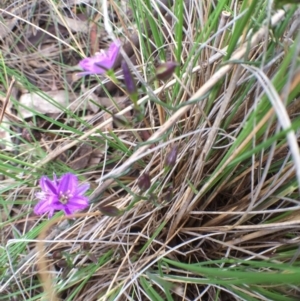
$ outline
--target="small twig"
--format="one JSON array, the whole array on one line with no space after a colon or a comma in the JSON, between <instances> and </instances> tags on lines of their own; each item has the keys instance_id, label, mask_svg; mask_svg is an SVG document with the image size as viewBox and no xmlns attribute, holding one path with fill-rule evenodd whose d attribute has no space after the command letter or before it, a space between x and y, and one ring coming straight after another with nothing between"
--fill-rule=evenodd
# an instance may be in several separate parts
<instances>
[{"instance_id":1,"label":"small twig","mask_svg":"<svg viewBox=\"0 0 300 301\"><path fill-rule=\"evenodd\" d=\"M12 80L9 87L5 98L3 103L2 110L0 114L0 124L2 123L3 119L7 106L9 102L13 87L15 82L15 78L12 78Z\"/></svg>"}]
</instances>

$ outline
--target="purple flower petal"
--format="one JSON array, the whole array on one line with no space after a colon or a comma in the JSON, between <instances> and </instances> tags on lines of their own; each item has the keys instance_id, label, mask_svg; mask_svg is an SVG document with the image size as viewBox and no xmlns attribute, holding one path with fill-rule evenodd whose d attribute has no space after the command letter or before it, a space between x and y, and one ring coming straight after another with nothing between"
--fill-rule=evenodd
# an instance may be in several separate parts
<instances>
[{"instance_id":1,"label":"purple flower petal","mask_svg":"<svg viewBox=\"0 0 300 301\"><path fill-rule=\"evenodd\" d=\"M95 64L100 61L99 60L97 57L92 57L90 58L86 58L79 62L79 66L84 70L86 70L86 72L82 72L82 73L91 74L103 74L107 71L105 69L101 68Z\"/></svg>"},{"instance_id":2,"label":"purple flower petal","mask_svg":"<svg viewBox=\"0 0 300 301\"><path fill-rule=\"evenodd\" d=\"M64 207L63 209L65 213L65 215L71 215L73 213L68 207Z\"/></svg>"},{"instance_id":3,"label":"purple flower petal","mask_svg":"<svg viewBox=\"0 0 300 301\"><path fill-rule=\"evenodd\" d=\"M56 194L57 192L57 187L56 183L50 180L47 176L43 176L42 178L41 176L40 183L41 189L45 192L51 192L52 194Z\"/></svg>"},{"instance_id":4,"label":"purple flower petal","mask_svg":"<svg viewBox=\"0 0 300 301\"><path fill-rule=\"evenodd\" d=\"M109 49L105 51L100 53L96 53L93 57L89 57L85 58L79 62L79 65L84 71L77 74L80 76L96 74L104 74L105 72L113 67L118 56L121 44L118 40L110 44Z\"/></svg>"},{"instance_id":5,"label":"purple flower petal","mask_svg":"<svg viewBox=\"0 0 300 301\"><path fill-rule=\"evenodd\" d=\"M38 215L42 215L43 213L48 212L51 208L51 204L49 204L48 200L43 200L36 204L36 206L34 208L34 213Z\"/></svg>"},{"instance_id":6,"label":"purple flower petal","mask_svg":"<svg viewBox=\"0 0 300 301\"><path fill-rule=\"evenodd\" d=\"M64 210L66 209L71 213L67 213L69 214L67 215L75 213L79 211L81 211L87 208L89 206L87 205L79 207L77 206L72 207L74 206L68 206L64 207L63 211Z\"/></svg>"},{"instance_id":7,"label":"purple flower petal","mask_svg":"<svg viewBox=\"0 0 300 301\"><path fill-rule=\"evenodd\" d=\"M88 198L84 197L76 197L69 199L68 206L69 207L74 209L72 210L79 210L88 206L89 205ZM76 209L77 208L79 209Z\"/></svg>"},{"instance_id":8,"label":"purple flower petal","mask_svg":"<svg viewBox=\"0 0 300 301\"><path fill-rule=\"evenodd\" d=\"M53 213L55 209L52 202L48 200L43 200L36 204L36 206L34 208L34 213L38 215L41 215L45 213L49 212L49 215L53 215Z\"/></svg>"},{"instance_id":9,"label":"purple flower petal","mask_svg":"<svg viewBox=\"0 0 300 301\"><path fill-rule=\"evenodd\" d=\"M89 189L90 185L89 183L84 183L86 184L81 184L78 188L77 186L76 195L80 196L78 195L82 195Z\"/></svg>"},{"instance_id":10,"label":"purple flower petal","mask_svg":"<svg viewBox=\"0 0 300 301\"><path fill-rule=\"evenodd\" d=\"M105 61L106 65L103 65L108 69L112 68L118 56L121 44L119 40L116 41L110 45L108 52L106 54L109 59L109 61L107 60Z\"/></svg>"},{"instance_id":11,"label":"purple flower petal","mask_svg":"<svg viewBox=\"0 0 300 301\"><path fill-rule=\"evenodd\" d=\"M59 193L70 193L74 195L76 191L78 183L77 178L76 176L70 173L67 173L60 178L57 191Z\"/></svg>"}]
</instances>

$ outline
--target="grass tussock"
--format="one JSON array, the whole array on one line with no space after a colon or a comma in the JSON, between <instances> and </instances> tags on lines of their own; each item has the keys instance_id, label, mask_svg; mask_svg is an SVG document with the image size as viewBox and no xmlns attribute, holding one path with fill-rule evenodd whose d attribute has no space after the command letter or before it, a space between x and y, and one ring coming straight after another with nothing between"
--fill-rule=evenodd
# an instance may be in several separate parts
<instances>
[{"instance_id":1,"label":"grass tussock","mask_svg":"<svg viewBox=\"0 0 300 301\"><path fill-rule=\"evenodd\" d=\"M300 210L299 201L300 167L299 140L300 45L299 22L300 11L297 5L288 4L281 9L277 2L261 0L175 1L46 1L3 1L0 7L0 99L2 103L0 169L1 174L0 221L0 300L222 300L299 300L299 242ZM61 175L68 172L76 174L82 182L90 183L88 210L67 217L60 211L51 218L35 215L32 210L37 201L38 183L41 176ZM92 56L100 49L106 49L115 38L122 42L122 51L115 63L114 72L108 71L105 75L78 77L78 63L84 56ZM122 59L126 61L138 90L128 93L121 68ZM162 62L178 62L169 74L160 69Z\"/></svg>"}]
</instances>

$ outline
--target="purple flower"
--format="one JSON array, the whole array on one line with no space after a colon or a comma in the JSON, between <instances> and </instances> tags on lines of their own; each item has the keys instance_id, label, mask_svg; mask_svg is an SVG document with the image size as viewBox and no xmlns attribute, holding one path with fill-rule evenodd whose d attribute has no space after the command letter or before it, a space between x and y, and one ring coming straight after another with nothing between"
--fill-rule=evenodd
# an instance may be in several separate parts
<instances>
[{"instance_id":1,"label":"purple flower","mask_svg":"<svg viewBox=\"0 0 300 301\"><path fill-rule=\"evenodd\" d=\"M113 67L116 60L118 56L121 44L120 41L116 40L115 42L111 43L111 44L108 50L97 53L92 57L89 57L85 58L79 62L79 66L85 71L83 72L78 73L79 76L91 75L96 74L104 74L105 72Z\"/></svg>"},{"instance_id":2,"label":"purple flower","mask_svg":"<svg viewBox=\"0 0 300 301\"><path fill-rule=\"evenodd\" d=\"M139 178L137 183L139 188L140 188L141 191L145 191L149 189L151 185L151 181L150 177L148 173L143 173L145 174L142 174Z\"/></svg>"},{"instance_id":3,"label":"purple flower","mask_svg":"<svg viewBox=\"0 0 300 301\"><path fill-rule=\"evenodd\" d=\"M82 210L89 206L88 198L83 195L89 188L89 184L83 184L79 185L77 177L73 174L69 173L66 173L58 180L55 175L52 182L47 176L42 176L40 180L40 186L42 191L37 193L36 196L40 200L34 208L34 214L41 215L47 212L49 217L53 216L54 212L57 211L63 210L67 216L79 210Z\"/></svg>"},{"instance_id":4,"label":"purple flower","mask_svg":"<svg viewBox=\"0 0 300 301\"><path fill-rule=\"evenodd\" d=\"M121 67L123 72L124 80L127 90L127 91L129 94L133 94L137 92L135 82L133 78L129 68L125 60L123 60L121 64Z\"/></svg>"},{"instance_id":5,"label":"purple flower","mask_svg":"<svg viewBox=\"0 0 300 301\"><path fill-rule=\"evenodd\" d=\"M156 69L156 77L160 80L166 81L171 77L175 70L177 66L179 66L180 65L176 62L168 61L170 62L161 63Z\"/></svg>"},{"instance_id":6,"label":"purple flower","mask_svg":"<svg viewBox=\"0 0 300 301\"><path fill-rule=\"evenodd\" d=\"M178 150L178 146L176 145L174 145L169 152L166 157L165 164L165 166L171 168L175 165L177 158Z\"/></svg>"}]
</instances>

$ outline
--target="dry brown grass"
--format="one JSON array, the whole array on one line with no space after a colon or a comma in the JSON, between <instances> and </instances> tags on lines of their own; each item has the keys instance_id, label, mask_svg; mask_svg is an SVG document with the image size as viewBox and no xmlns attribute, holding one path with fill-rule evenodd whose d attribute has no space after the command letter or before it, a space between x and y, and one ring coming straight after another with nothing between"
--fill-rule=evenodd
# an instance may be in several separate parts
<instances>
[{"instance_id":1,"label":"dry brown grass","mask_svg":"<svg viewBox=\"0 0 300 301\"><path fill-rule=\"evenodd\" d=\"M255 80L250 88L246 86L259 72L248 65L222 64L227 38L237 17L228 19L226 13L220 23L227 24L228 29L204 47L199 58L182 76L166 83L156 82L153 86L147 85L148 92L139 102L145 104L145 118L133 128L113 128L113 119L103 111L82 113L82 108L74 112L87 122L80 124L73 115L59 114L49 116L54 120L78 128L81 132L62 135L59 128L40 116L33 122L45 131L39 141L41 149L47 153L44 157L34 152L34 143L30 147L20 140L16 157L33 164L26 167L20 185L4 192L5 200L33 201L37 175L62 166L74 167L74 160L79 166L80 174L90 182L94 191L91 196L92 204L88 212L78 215L71 221L59 218L44 226L42 236L26 240L26 249L8 264L1 283L1 294L8 295L18 291L18 300L34 300L43 289L51 295L50 300L95 300L111 300L115 294L115 300L150 300L141 284L140 276L150 277L147 272L158 271L159 259L166 257L183 263L193 263L223 259L269 260L274 258L274 262L298 262L300 211L298 187L289 141L283 137L269 147L244 160L234 163L245 150L248 143L255 147L279 131L280 121L276 110L270 107L265 115L253 123L252 131L220 166L223 160L247 123L247 116L257 107L260 94L264 89L260 80ZM63 7L50 1L24 2L6 1L0 5L0 12L10 30L0 28L3 38L0 42L1 53L7 68L18 71L34 86L44 92L64 89L79 96L92 90L103 105L105 93L98 81L88 78L81 87L74 75L74 68L83 53L93 52L94 43L102 47L108 44L104 27L97 28L96 42L92 35L95 29L85 16ZM38 218L30 213L31 203L13 205L2 217L2 243L5 248L4 255L10 257L9 247L25 241L24 233L40 233L38 225L44 218ZM149 77L148 63L143 56L132 15L125 1L122 10L115 8L114 30L123 28L124 49L136 69L136 75L142 83ZM241 300L226 287L215 285L203 285L174 281L171 291L174 300ZM182 59L183 65L199 33L197 26L207 22L212 3L205 1L200 5L197 1L186 2L185 25ZM100 211L105 204L125 210L133 200L133 194L140 194L137 182L139 175L148 172L156 188L147 196L150 200L137 202L133 208L116 217L105 216ZM268 78L273 78L286 54L285 46L294 41L299 24L296 16L275 49L273 62L268 58L263 70ZM262 28L253 38L247 60L253 62L260 61L268 44L265 40L271 38L270 30ZM167 57L174 57L174 20L164 11L157 13L163 20ZM218 84L219 88L212 99L206 96L203 100L172 110L153 102L149 98L183 104L188 101L198 100ZM284 102L299 83L299 71L296 67L279 95ZM175 144L179 148L176 163L167 173L164 168L165 157ZM298 117L300 95L296 95L286 108L287 115L292 121ZM231 59L242 60L249 46L242 43L249 40L244 32L238 48ZM299 298L299 288L285 285L273 289L292 298ZM99 3L92 8L87 5L86 12L94 20L103 22ZM113 132L132 154L125 154L110 145L107 141L114 141ZM11 95L17 99L26 88L19 75ZM115 98L125 96L121 89L105 79L106 87ZM126 100L120 104L120 114L131 118L132 107ZM62 16L75 20L80 28L76 30L62 21ZM250 300L266 300L257 293L244 288ZM50 285L45 278L44 287L36 286L38 273L50 278ZM12 76L10 72L1 78L7 80L0 87L4 95ZM181 275L180 271L172 267L163 267L164 274ZM28 121L16 116L15 128L23 128ZM7 174L3 178L3 185L10 185L17 180ZM52 259L54 251L64 251L64 258ZM249 91L237 108L237 101L245 89ZM92 159L101 157L97 165L86 159L86 151ZM277 13L274 24L279 24L285 13ZM94 267L93 262L106 257L101 267ZM154 142L137 148L139 142L149 139ZM51 284L51 278L56 280L58 293ZM63 266L68 258L67 253L73 266ZM297 131L291 139L296 143L299 136ZM180 86L175 97L173 93L179 81ZM284 256L291 249L295 255ZM46 269L39 260L46 260ZM163 297L162 290L153 285ZM110 107L115 114L119 110ZM84 282L82 289L75 291ZM171 191L173 196L167 200Z\"/></svg>"}]
</instances>

